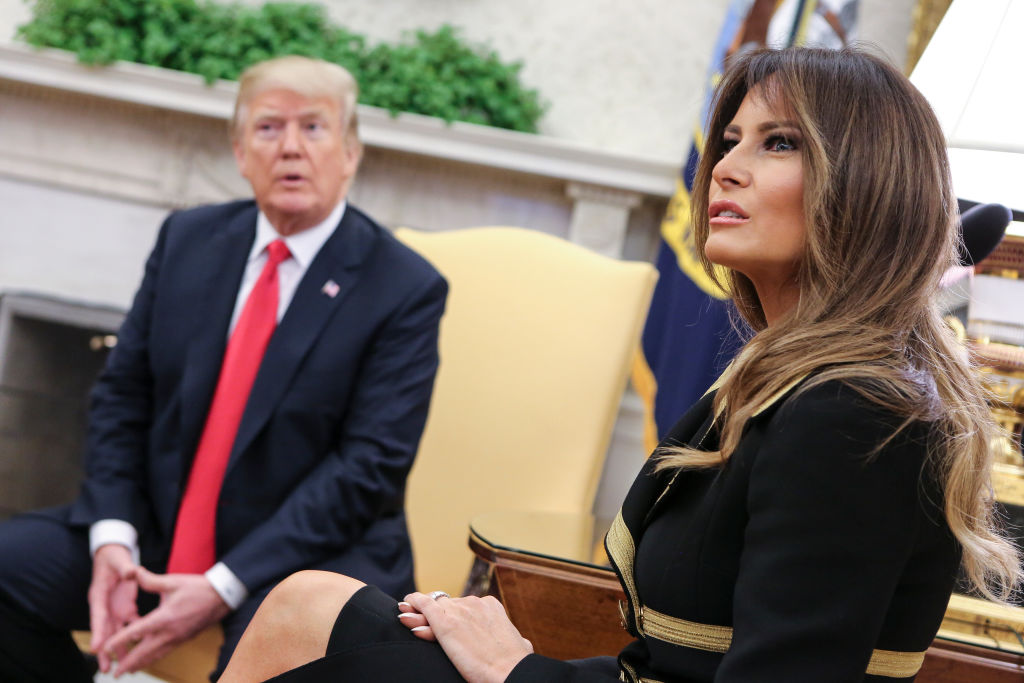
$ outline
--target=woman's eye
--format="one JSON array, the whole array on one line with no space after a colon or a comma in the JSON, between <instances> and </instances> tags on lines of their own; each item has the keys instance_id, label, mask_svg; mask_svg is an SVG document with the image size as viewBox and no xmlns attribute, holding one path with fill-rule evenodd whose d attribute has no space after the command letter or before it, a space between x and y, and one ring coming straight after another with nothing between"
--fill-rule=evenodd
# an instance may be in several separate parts
<instances>
[{"instance_id":1,"label":"woman's eye","mask_svg":"<svg viewBox=\"0 0 1024 683\"><path fill-rule=\"evenodd\" d=\"M722 158L729 153L739 142L739 140L733 139L723 139L722 144L721 153Z\"/></svg>"},{"instance_id":2,"label":"woman's eye","mask_svg":"<svg viewBox=\"0 0 1024 683\"><path fill-rule=\"evenodd\" d=\"M766 149L777 152L794 151L798 148L794 141L787 137L779 135L775 135L769 137L765 142Z\"/></svg>"}]
</instances>

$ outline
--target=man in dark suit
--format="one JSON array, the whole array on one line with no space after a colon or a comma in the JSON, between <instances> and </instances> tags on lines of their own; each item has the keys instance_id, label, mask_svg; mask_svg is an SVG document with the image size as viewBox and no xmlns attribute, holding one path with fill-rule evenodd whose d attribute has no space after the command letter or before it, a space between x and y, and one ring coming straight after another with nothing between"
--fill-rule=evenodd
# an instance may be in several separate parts
<instances>
[{"instance_id":1,"label":"man in dark suit","mask_svg":"<svg viewBox=\"0 0 1024 683\"><path fill-rule=\"evenodd\" d=\"M91 628L100 668L139 669L210 624L221 621L226 635L217 670L222 670L259 602L278 581L303 567L332 570L359 577L399 596L412 589L412 558L403 509L404 485L425 422L437 361L437 331L448 287L438 272L344 200L361 156L355 121L356 84L343 68L314 60L290 56L256 65L242 76L233 125L233 147L240 170L252 186L255 199L173 213L162 226L139 290L92 396L86 477L79 499L71 506L24 515L0 525L0 680L92 680L67 631Z\"/></svg>"}]
</instances>

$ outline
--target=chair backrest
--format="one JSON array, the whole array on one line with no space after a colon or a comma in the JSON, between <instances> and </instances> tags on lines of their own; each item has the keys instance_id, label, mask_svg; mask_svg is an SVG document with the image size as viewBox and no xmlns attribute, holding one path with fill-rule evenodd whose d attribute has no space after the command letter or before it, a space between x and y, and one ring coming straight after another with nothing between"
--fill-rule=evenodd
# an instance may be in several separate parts
<instances>
[{"instance_id":1,"label":"chair backrest","mask_svg":"<svg viewBox=\"0 0 1024 683\"><path fill-rule=\"evenodd\" d=\"M492 227L430 233L398 228L395 235L434 264L449 281L450 291L440 339L441 362L428 421L408 486L407 505L419 588L460 593L473 557L467 547L469 520L488 511L526 509L589 514L627 376L657 275L651 264L613 260L548 234L519 228Z\"/></svg>"}]
</instances>

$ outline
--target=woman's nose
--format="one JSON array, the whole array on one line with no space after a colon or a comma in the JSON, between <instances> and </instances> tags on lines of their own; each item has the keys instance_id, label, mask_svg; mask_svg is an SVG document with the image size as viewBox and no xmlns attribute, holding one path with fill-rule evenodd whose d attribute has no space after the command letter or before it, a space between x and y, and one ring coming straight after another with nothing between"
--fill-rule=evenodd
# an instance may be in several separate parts
<instances>
[{"instance_id":1,"label":"woman's nose","mask_svg":"<svg viewBox=\"0 0 1024 683\"><path fill-rule=\"evenodd\" d=\"M735 146L723 155L713 168L712 173L713 180L720 186L744 186L749 183L750 175L743 160L742 151Z\"/></svg>"}]
</instances>

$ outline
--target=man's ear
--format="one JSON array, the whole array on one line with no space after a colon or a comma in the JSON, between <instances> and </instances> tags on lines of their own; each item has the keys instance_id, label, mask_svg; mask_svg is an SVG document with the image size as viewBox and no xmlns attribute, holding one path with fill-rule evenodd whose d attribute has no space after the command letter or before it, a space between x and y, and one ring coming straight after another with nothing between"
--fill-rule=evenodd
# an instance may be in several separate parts
<instances>
[{"instance_id":1,"label":"man's ear","mask_svg":"<svg viewBox=\"0 0 1024 683\"><path fill-rule=\"evenodd\" d=\"M345 160L346 175L351 176L355 174L361 162L364 149L362 143L358 138L348 137L345 141L343 152Z\"/></svg>"},{"instance_id":2,"label":"man's ear","mask_svg":"<svg viewBox=\"0 0 1024 683\"><path fill-rule=\"evenodd\" d=\"M240 138L236 136L232 140L232 150L239 171L244 177L245 153L244 146Z\"/></svg>"}]
</instances>

